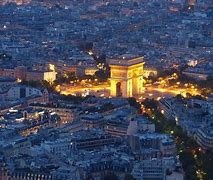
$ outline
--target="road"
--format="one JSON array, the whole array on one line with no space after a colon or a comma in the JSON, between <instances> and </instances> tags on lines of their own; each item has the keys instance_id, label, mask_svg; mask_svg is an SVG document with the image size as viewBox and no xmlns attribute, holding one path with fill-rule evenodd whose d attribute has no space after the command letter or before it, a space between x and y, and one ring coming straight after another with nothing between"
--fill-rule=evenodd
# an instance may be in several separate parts
<instances>
[{"instance_id":1,"label":"road","mask_svg":"<svg viewBox=\"0 0 213 180\"><path fill-rule=\"evenodd\" d=\"M181 94L184 96L187 94L185 93L189 93L193 95L199 95L200 93L201 92L197 89L193 87L188 88L180 87L162 87L155 85L152 86L145 86L144 92L142 95L143 98L156 98L154 99L161 97L172 97L178 95L176 94ZM62 94L69 95L81 95L85 96L88 95L92 95L104 97L109 97L110 95L110 85L106 84L100 84L100 85L88 87L78 86L74 87L69 85L62 85L60 88L61 95Z\"/></svg>"},{"instance_id":2,"label":"road","mask_svg":"<svg viewBox=\"0 0 213 180\"><path fill-rule=\"evenodd\" d=\"M147 97L151 97L155 98L160 97L172 97L177 95L180 94L184 96L187 94L185 93L189 93L193 95L199 95L200 93L201 92L197 89L195 88L191 88L175 87L164 87L152 86L148 86L150 87L145 87L145 89L144 96Z\"/></svg>"},{"instance_id":3,"label":"road","mask_svg":"<svg viewBox=\"0 0 213 180\"><path fill-rule=\"evenodd\" d=\"M86 95L90 95L101 96L109 97L110 93L109 94L110 90L110 86L107 84L100 84L100 85L88 87L78 86L72 87L74 86L64 85L63 85L59 88L61 89L60 93L66 95L84 95L82 96Z\"/></svg>"}]
</instances>

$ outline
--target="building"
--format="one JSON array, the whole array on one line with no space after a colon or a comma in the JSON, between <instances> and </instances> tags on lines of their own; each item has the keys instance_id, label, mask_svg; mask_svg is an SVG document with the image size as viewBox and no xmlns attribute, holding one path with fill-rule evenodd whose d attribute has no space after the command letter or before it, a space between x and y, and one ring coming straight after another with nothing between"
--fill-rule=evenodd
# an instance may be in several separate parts
<instances>
[{"instance_id":1,"label":"building","mask_svg":"<svg viewBox=\"0 0 213 180\"><path fill-rule=\"evenodd\" d=\"M26 81L40 81L44 80L50 82L52 82L56 80L56 78L57 72L53 71L27 71L26 74Z\"/></svg>"},{"instance_id":2,"label":"building","mask_svg":"<svg viewBox=\"0 0 213 180\"><path fill-rule=\"evenodd\" d=\"M213 127L202 127L204 128L199 128L196 133L195 135L195 139L200 146L204 149L207 150L209 150L213 151Z\"/></svg>"},{"instance_id":3,"label":"building","mask_svg":"<svg viewBox=\"0 0 213 180\"><path fill-rule=\"evenodd\" d=\"M49 95L47 90L45 89L39 89L30 87L22 86L14 86L12 87L4 93L4 99L7 100L19 100L24 98L28 101L28 103L32 102L30 101L31 97L33 100L31 101L38 102L49 102ZM37 98L43 98L38 101L35 99ZM26 99L27 98L29 99Z\"/></svg>"},{"instance_id":4,"label":"building","mask_svg":"<svg viewBox=\"0 0 213 180\"><path fill-rule=\"evenodd\" d=\"M71 148L77 150L83 150L81 149L87 150L91 150L93 149L103 147L112 144L120 143L121 139L119 138L114 137L110 135L97 135L99 136L88 137L90 136L74 140L71 143Z\"/></svg>"},{"instance_id":5,"label":"building","mask_svg":"<svg viewBox=\"0 0 213 180\"><path fill-rule=\"evenodd\" d=\"M207 79L209 75L210 74L204 73L195 72L191 71L192 72L188 71L184 71L183 74L191 78L198 80L207 80Z\"/></svg>"},{"instance_id":6,"label":"building","mask_svg":"<svg viewBox=\"0 0 213 180\"><path fill-rule=\"evenodd\" d=\"M56 80L57 71L47 70L27 70L27 68L25 67L19 66L12 69L0 69L0 77L2 76L6 76L20 80L33 81L39 81L44 80L50 82L52 82Z\"/></svg>"},{"instance_id":7,"label":"building","mask_svg":"<svg viewBox=\"0 0 213 180\"><path fill-rule=\"evenodd\" d=\"M53 176L53 180L69 180L67 179L72 180L76 180L80 179L80 175L78 169L76 167L72 167L72 166L68 168L66 167L61 167L54 172L52 176Z\"/></svg>"},{"instance_id":8,"label":"building","mask_svg":"<svg viewBox=\"0 0 213 180\"><path fill-rule=\"evenodd\" d=\"M206 80L209 78L207 77L212 77L213 75L213 65L210 63L205 63L203 64L199 64L194 67L190 67L183 71L183 74L187 76L196 80Z\"/></svg>"},{"instance_id":9,"label":"building","mask_svg":"<svg viewBox=\"0 0 213 180\"><path fill-rule=\"evenodd\" d=\"M104 124L105 120L104 122L104 117L102 115L98 114L88 114L90 115L85 115L81 117L81 121L84 126L86 129L97 128L103 128Z\"/></svg>"},{"instance_id":10,"label":"building","mask_svg":"<svg viewBox=\"0 0 213 180\"><path fill-rule=\"evenodd\" d=\"M24 169L15 170L11 173L10 178L12 180L22 180L26 179L41 180L39 179L46 180L53 180L53 177L51 175L47 174L40 172L42 173L37 172L33 172L27 169L26 169L22 168Z\"/></svg>"},{"instance_id":11,"label":"building","mask_svg":"<svg viewBox=\"0 0 213 180\"><path fill-rule=\"evenodd\" d=\"M196 5L196 1L198 0L186 0L187 2L186 3L190 6L195 6Z\"/></svg>"},{"instance_id":12,"label":"building","mask_svg":"<svg viewBox=\"0 0 213 180\"><path fill-rule=\"evenodd\" d=\"M174 140L170 136L162 134L152 133L139 133L130 137L130 145L133 152L138 153L142 152L144 148L145 149L153 149L158 150L160 151L162 156L166 157L175 155L176 153L176 146Z\"/></svg>"},{"instance_id":13,"label":"building","mask_svg":"<svg viewBox=\"0 0 213 180\"><path fill-rule=\"evenodd\" d=\"M126 136L127 135L128 125L130 124L122 119L121 120L111 119L113 120L108 120L104 128L106 132L107 133L113 136L118 137Z\"/></svg>"},{"instance_id":14,"label":"building","mask_svg":"<svg viewBox=\"0 0 213 180\"><path fill-rule=\"evenodd\" d=\"M98 68L96 67L86 67L85 70L85 75L93 75L91 76L95 75L96 71L98 71Z\"/></svg>"},{"instance_id":15,"label":"building","mask_svg":"<svg viewBox=\"0 0 213 180\"><path fill-rule=\"evenodd\" d=\"M16 79L15 78L7 77L2 76L1 78L0 76L0 87L2 88L7 87L10 86L8 87L15 85L16 83Z\"/></svg>"},{"instance_id":16,"label":"building","mask_svg":"<svg viewBox=\"0 0 213 180\"><path fill-rule=\"evenodd\" d=\"M2 147L1 145L1 151L4 155L6 157L10 157L12 155L16 155L23 151L25 151L31 147L31 143L29 139L27 138L23 138L25 137L21 138L20 138L11 143L3 145Z\"/></svg>"},{"instance_id":17,"label":"building","mask_svg":"<svg viewBox=\"0 0 213 180\"><path fill-rule=\"evenodd\" d=\"M63 106L60 104L53 105L46 103L44 104L46 105L39 103L41 104L33 102L29 105L34 109L42 109L47 110L53 112L54 112L60 116L62 123L72 122L73 121L76 114L75 113L75 109L72 109L68 107Z\"/></svg>"},{"instance_id":18,"label":"building","mask_svg":"<svg viewBox=\"0 0 213 180\"><path fill-rule=\"evenodd\" d=\"M161 112L166 118L173 120L175 120L176 117L175 112L173 105L174 105L174 100L170 98L165 98L167 99L160 99L159 103Z\"/></svg>"},{"instance_id":19,"label":"building","mask_svg":"<svg viewBox=\"0 0 213 180\"><path fill-rule=\"evenodd\" d=\"M142 116L138 116L137 118L136 116L136 119L138 123L138 128L140 132L153 132L154 134L155 130L155 124L151 122L146 117Z\"/></svg>"},{"instance_id":20,"label":"building","mask_svg":"<svg viewBox=\"0 0 213 180\"><path fill-rule=\"evenodd\" d=\"M149 77L156 77L157 75L157 70L153 68L145 68L144 71L144 77L148 78Z\"/></svg>"},{"instance_id":21,"label":"building","mask_svg":"<svg viewBox=\"0 0 213 180\"><path fill-rule=\"evenodd\" d=\"M42 94L41 90L34 88L22 86L13 86L15 87L11 87L7 93L8 100L9 99L18 99L28 97L34 95L42 96Z\"/></svg>"},{"instance_id":22,"label":"building","mask_svg":"<svg viewBox=\"0 0 213 180\"><path fill-rule=\"evenodd\" d=\"M131 173L136 180L183 180L184 178L184 176L182 168L177 160L173 158L168 158L158 159L154 158L150 160L144 160L135 164Z\"/></svg>"},{"instance_id":23,"label":"building","mask_svg":"<svg viewBox=\"0 0 213 180\"><path fill-rule=\"evenodd\" d=\"M9 180L10 178L9 171L7 169L7 165L4 158L2 157L0 157L0 179L3 180Z\"/></svg>"},{"instance_id":24,"label":"building","mask_svg":"<svg viewBox=\"0 0 213 180\"><path fill-rule=\"evenodd\" d=\"M80 174L80 179L86 179L90 178L98 180L104 179L105 175L108 174L116 172L116 174L118 178L123 180L126 173L130 172L132 168L131 161L131 157L127 156L123 157L118 155L113 148L108 148L110 149L103 150L92 154L88 153L85 152L85 156L83 160L78 161L76 164L81 173Z\"/></svg>"},{"instance_id":25,"label":"building","mask_svg":"<svg viewBox=\"0 0 213 180\"><path fill-rule=\"evenodd\" d=\"M68 136L64 137L50 141L43 142L42 145L47 151L52 153L55 154L62 152L69 152L79 150L77 151L84 150L92 150L102 148L105 146L110 145L118 144L121 142L121 138L114 137L110 135L106 134L101 131L100 131L97 129L94 129L90 130L83 130L73 133L68 133L72 135L66 135Z\"/></svg>"},{"instance_id":26,"label":"building","mask_svg":"<svg viewBox=\"0 0 213 180\"><path fill-rule=\"evenodd\" d=\"M14 69L3 68L5 69L0 69L0 76L5 76L21 80L24 80L26 77L26 71L27 71L26 67L21 66L17 66L19 67L15 67Z\"/></svg>"},{"instance_id":27,"label":"building","mask_svg":"<svg viewBox=\"0 0 213 180\"><path fill-rule=\"evenodd\" d=\"M165 166L162 160L144 160L134 166L134 168L132 172L133 177L137 180L149 180L147 179L156 180L165 180L166 174Z\"/></svg>"},{"instance_id":28,"label":"building","mask_svg":"<svg viewBox=\"0 0 213 180\"><path fill-rule=\"evenodd\" d=\"M54 154L60 153L65 151L66 152L70 151L72 146L72 143L67 139L58 139L60 140L52 141L47 141L43 143L42 144L42 145L44 148L45 149L49 152L53 153Z\"/></svg>"}]
</instances>

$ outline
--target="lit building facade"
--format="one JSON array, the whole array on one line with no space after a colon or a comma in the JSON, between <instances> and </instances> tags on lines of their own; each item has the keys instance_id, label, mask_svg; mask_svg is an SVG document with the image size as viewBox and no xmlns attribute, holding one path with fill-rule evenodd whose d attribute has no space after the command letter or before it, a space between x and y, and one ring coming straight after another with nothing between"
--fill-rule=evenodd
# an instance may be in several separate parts
<instances>
[{"instance_id":1,"label":"lit building facade","mask_svg":"<svg viewBox=\"0 0 213 180\"><path fill-rule=\"evenodd\" d=\"M98 68L94 67L89 67L85 68L85 75L93 75L91 76L95 75L95 74L98 70Z\"/></svg>"},{"instance_id":2,"label":"lit building facade","mask_svg":"<svg viewBox=\"0 0 213 180\"><path fill-rule=\"evenodd\" d=\"M19 66L21 67L16 67L13 69L0 69L0 77L5 76L15 78L20 80L33 81L39 81L44 80L50 82L52 82L56 80L57 71L47 70L34 70L28 71L26 67Z\"/></svg>"},{"instance_id":3,"label":"lit building facade","mask_svg":"<svg viewBox=\"0 0 213 180\"><path fill-rule=\"evenodd\" d=\"M148 77L152 76L150 77L156 77L157 75L157 70L152 68L153 69L149 68L147 69L145 69L144 72L144 77L148 78Z\"/></svg>"},{"instance_id":4,"label":"lit building facade","mask_svg":"<svg viewBox=\"0 0 213 180\"><path fill-rule=\"evenodd\" d=\"M111 72L111 76L110 80L111 84L111 96L114 97L129 97L136 96L142 94L144 88L143 87L143 80L144 66L144 62L143 57L133 58L128 58L124 57L121 59L117 59L111 60L109 64L110 66Z\"/></svg>"},{"instance_id":5,"label":"lit building facade","mask_svg":"<svg viewBox=\"0 0 213 180\"><path fill-rule=\"evenodd\" d=\"M187 0L188 5L191 6L195 6L196 2L196 0Z\"/></svg>"},{"instance_id":6,"label":"lit building facade","mask_svg":"<svg viewBox=\"0 0 213 180\"><path fill-rule=\"evenodd\" d=\"M30 0L1 0L0 3L0 5L4 5L8 3L16 3L17 5L21 5L28 4L32 1Z\"/></svg>"},{"instance_id":7,"label":"lit building facade","mask_svg":"<svg viewBox=\"0 0 213 180\"><path fill-rule=\"evenodd\" d=\"M56 78L57 72L53 71L28 71L26 74L26 81L39 81L44 80L50 82L52 82L56 80Z\"/></svg>"}]
</instances>

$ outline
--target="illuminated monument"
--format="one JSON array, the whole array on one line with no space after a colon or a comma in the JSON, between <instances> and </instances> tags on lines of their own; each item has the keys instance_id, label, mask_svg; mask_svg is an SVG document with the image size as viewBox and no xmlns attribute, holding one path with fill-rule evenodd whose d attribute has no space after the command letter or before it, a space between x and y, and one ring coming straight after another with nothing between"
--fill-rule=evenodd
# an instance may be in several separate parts
<instances>
[{"instance_id":1,"label":"illuminated monument","mask_svg":"<svg viewBox=\"0 0 213 180\"><path fill-rule=\"evenodd\" d=\"M125 56L125 57L120 58L111 60L109 64L111 71L111 76L110 80L111 84L111 88L110 89L112 98L113 97L118 97L120 96L125 97L129 97L141 95L143 91L143 76L144 68L143 70L144 62L143 57L139 57L135 58Z\"/></svg>"}]
</instances>

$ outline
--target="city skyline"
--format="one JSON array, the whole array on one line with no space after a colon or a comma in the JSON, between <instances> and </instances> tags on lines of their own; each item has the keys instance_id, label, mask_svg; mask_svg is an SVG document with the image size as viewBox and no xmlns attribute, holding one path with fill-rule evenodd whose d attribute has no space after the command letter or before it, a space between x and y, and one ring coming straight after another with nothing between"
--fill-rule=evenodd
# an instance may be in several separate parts
<instances>
[{"instance_id":1,"label":"city skyline","mask_svg":"<svg viewBox=\"0 0 213 180\"><path fill-rule=\"evenodd\" d=\"M115 0L1 0L0 4L0 180L21 180L25 179L44 180L155 180L213 180L213 59L212 4L211 0L131 0L127 1Z\"/></svg>"}]
</instances>

